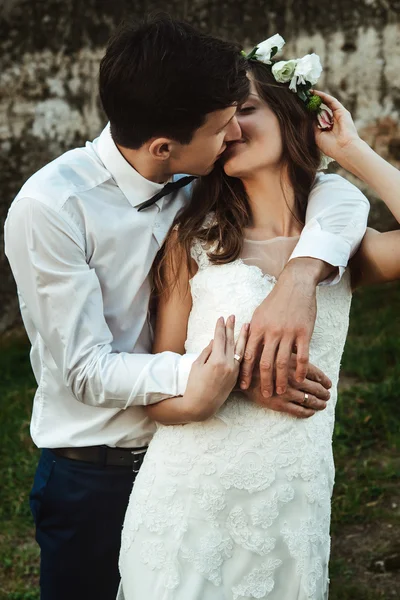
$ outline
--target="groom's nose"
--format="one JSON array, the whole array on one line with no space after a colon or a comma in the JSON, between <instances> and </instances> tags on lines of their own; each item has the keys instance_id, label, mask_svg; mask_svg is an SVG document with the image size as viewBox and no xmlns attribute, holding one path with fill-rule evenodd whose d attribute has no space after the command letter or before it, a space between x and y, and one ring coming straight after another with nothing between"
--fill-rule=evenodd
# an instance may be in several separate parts
<instances>
[{"instance_id":1,"label":"groom's nose","mask_svg":"<svg viewBox=\"0 0 400 600\"><path fill-rule=\"evenodd\" d=\"M235 115L229 124L225 138L225 142L230 142L235 141L241 139L242 136L241 129L236 116Z\"/></svg>"}]
</instances>

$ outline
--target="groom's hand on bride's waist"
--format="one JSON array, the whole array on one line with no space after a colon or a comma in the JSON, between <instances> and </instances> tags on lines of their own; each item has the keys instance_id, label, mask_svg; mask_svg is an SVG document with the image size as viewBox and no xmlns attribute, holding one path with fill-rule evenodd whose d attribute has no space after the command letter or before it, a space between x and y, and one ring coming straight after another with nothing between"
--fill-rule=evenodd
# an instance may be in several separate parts
<instances>
[{"instance_id":1,"label":"groom's hand on bride's waist","mask_svg":"<svg viewBox=\"0 0 400 600\"><path fill-rule=\"evenodd\" d=\"M308 367L305 380L301 383L297 382L295 378L296 368L296 355L291 355L289 362L289 373L287 389L285 393L279 395L275 393L266 399L261 392L260 383L260 374L258 368L254 371L251 385L249 389L244 392L248 399L266 408L280 412L284 412L300 418L306 418L314 415L316 411L324 410L330 397L329 390L332 384L329 378L319 369L310 363Z\"/></svg>"}]
</instances>

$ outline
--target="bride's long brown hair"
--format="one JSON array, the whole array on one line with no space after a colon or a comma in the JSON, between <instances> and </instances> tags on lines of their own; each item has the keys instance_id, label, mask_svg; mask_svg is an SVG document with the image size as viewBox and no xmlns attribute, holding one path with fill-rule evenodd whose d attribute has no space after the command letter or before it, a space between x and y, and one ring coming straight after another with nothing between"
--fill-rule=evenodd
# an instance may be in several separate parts
<instances>
[{"instance_id":1,"label":"bride's long brown hair","mask_svg":"<svg viewBox=\"0 0 400 600\"><path fill-rule=\"evenodd\" d=\"M178 234L174 236L169 235L155 262L153 271L156 293L166 292L166 287L163 272L175 245L179 245L179 256L187 262L189 273L191 263L190 252L193 241L197 238L213 249L207 253L212 264L224 264L236 260L240 255L243 243L243 229L250 224L251 214L248 198L241 180L225 174L221 165L217 164L210 174L199 179L195 184L191 201L184 210L179 213L174 223ZM303 224L309 195L321 158L320 152L316 144L314 135L315 117L306 108L304 104L289 88L287 84L277 84L269 67L258 61L249 61L248 71L254 82L260 98L265 101L275 114L279 122L283 145L282 162L285 167L295 196L294 217ZM210 227L204 228L204 220L209 213L215 213L215 223ZM178 260L169 263L174 270L174 278L177 282Z\"/></svg>"}]
</instances>

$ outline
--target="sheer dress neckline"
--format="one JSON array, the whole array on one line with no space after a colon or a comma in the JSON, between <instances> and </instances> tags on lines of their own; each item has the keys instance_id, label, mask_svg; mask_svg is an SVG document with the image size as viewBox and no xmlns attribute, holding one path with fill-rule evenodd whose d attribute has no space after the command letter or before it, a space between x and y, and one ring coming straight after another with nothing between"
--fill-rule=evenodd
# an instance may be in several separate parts
<instances>
[{"instance_id":1,"label":"sheer dress neckline","mask_svg":"<svg viewBox=\"0 0 400 600\"><path fill-rule=\"evenodd\" d=\"M261 240L257 240L248 238L243 238L243 241L247 243L253 243L258 244L256 243L265 244L280 240L297 240L300 238L300 234L296 236L278 236L271 238Z\"/></svg>"},{"instance_id":2,"label":"sheer dress neckline","mask_svg":"<svg viewBox=\"0 0 400 600\"><path fill-rule=\"evenodd\" d=\"M249 266L257 267L265 275L270 275L276 280L286 265L298 241L300 236L276 236L278 237L262 240L244 239L240 258L243 263Z\"/></svg>"}]
</instances>

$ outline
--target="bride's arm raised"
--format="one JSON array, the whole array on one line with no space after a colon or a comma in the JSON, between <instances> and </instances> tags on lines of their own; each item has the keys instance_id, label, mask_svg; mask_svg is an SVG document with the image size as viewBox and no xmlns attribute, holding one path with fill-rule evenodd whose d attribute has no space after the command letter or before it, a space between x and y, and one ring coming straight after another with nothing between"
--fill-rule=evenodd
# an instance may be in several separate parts
<instances>
[{"instance_id":1,"label":"bride's arm raised","mask_svg":"<svg viewBox=\"0 0 400 600\"><path fill-rule=\"evenodd\" d=\"M389 282L400 279L400 230L381 233L373 229L368 228L365 236L359 250L350 263L353 289L366 285Z\"/></svg>"},{"instance_id":2,"label":"bride's arm raised","mask_svg":"<svg viewBox=\"0 0 400 600\"><path fill-rule=\"evenodd\" d=\"M332 110L334 117L334 124L331 131L324 131L318 130L316 134L317 143L322 151L333 158L344 168L368 184L384 202L398 222L400 223L400 172L371 149L369 145L359 137L351 116L344 106L333 97L320 91L315 91ZM369 228L357 253L351 262L353 287L377 283L389 282L400 278L400 230L382 233Z\"/></svg>"}]
</instances>

